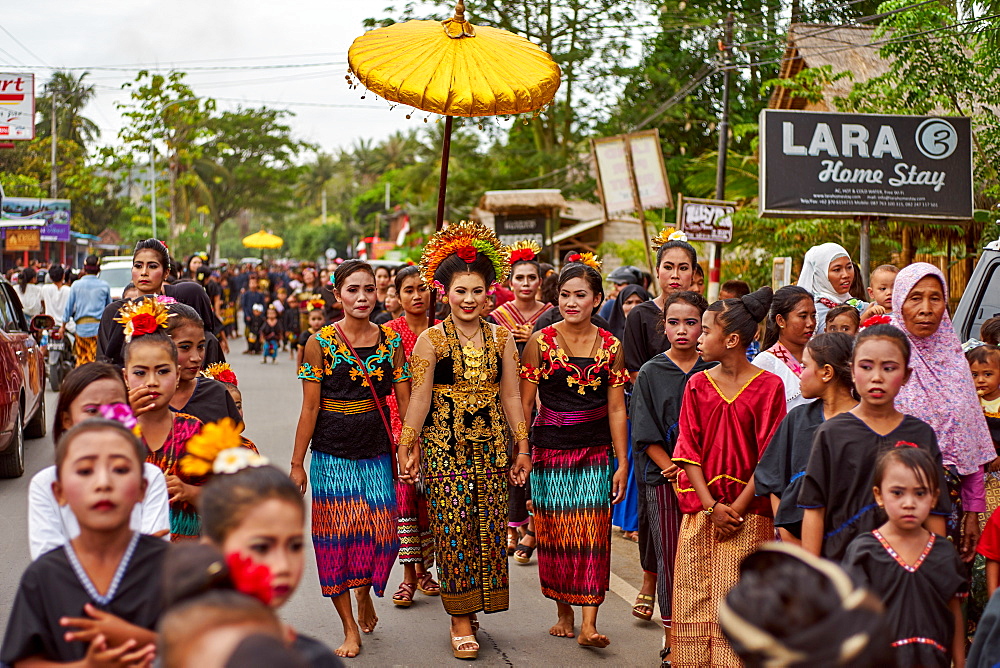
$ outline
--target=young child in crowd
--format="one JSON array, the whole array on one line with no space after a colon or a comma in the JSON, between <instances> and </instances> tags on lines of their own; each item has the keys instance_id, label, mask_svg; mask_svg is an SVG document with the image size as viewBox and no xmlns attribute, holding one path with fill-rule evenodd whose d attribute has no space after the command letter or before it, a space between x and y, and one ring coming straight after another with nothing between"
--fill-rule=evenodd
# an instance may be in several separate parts
<instances>
[{"instance_id":1,"label":"young child in crowd","mask_svg":"<svg viewBox=\"0 0 1000 668\"><path fill-rule=\"evenodd\" d=\"M826 314L825 327L825 332L838 332L847 334L852 337L856 335L860 327L861 320L859 312L852 306L844 305L829 309Z\"/></svg>"},{"instance_id":2,"label":"young child in crowd","mask_svg":"<svg viewBox=\"0 0 1000 668\"><path fill-rule=\"evenodd\" d=\"M966 571L954 546L944 537L925 528L931 509L939 495L940 464L927 451L906 443L900 443L879 455L872 477L874 498L889 520L876 529L857 536L849 545L843 564L862 584L880 597L884 603L896 665L949 668L953 665L962 667L965 661L965 636L961 599L968 595L968 580Z\"/></svg>"},{"instance_id":3,"label":"young child in crowd","mask_svg":"<svg viewBox=\"0 0 1000 668\"><path fill-rule=\"evenodd\" d=\"M64 432L87 419L110 415L120 415L126 421L134 423L135 419L128 405L128 393L120 370L113 365L94 362L77 367L68 373L61 386L52 427L52 438L57 444ZM33 560L77 537L80 531L77 520L69 506L59 504L52 487L57 477L56 466L50 466L41 470L32 478L29 489L28 509L29 549ZM131 517L131 528L143 534L166 536L169 532L168 494L163 474L155 465L147 463L142 467L147 489L143 500L134 507Z\"/></svg>"},{"instance_id":4,"label":"young child in crowd","mask_svg":"<svg viewBox=\"0 0 1000 668\"><path fill-rule=\"evenodd\" d=\"M698 341L702 330L701 321L708 304L698 292L682 291L667 296L663 308L664 332L671 346L668 350L646 362L641 368L634 385L631 404L631 433L635 472L645 481L646 508L657 565L657 595L665 637L661 659L665 659L670 650L671 611L677 543L682 516L672 484L680 469L672 460L683 393L688 380L696 373L712 368L715 364L703 361L698 352Z\"/></svg>"},{"instance_id":5,"label":"young child in crowd","mask_svg":"<svg viewBox=\"0 0 1000 668\"><path fill-rule=\"evenodd\" d=\"M270 598L271 589L259 585L261 571L248 559L235 555L229 560L212 545L191 543L171 546L163 575L165 611L158 624L159 639L157 657L162 668L188 668L195 666L274 666L297 668L306 664L289 657L277 658L259 653L241 661L232 659L231 654L249 637L267 636L272 641L284 641L282 626L274 612L263 600Z\"/></svg>"},{"instance_id":6,"label":"young child in crowd","mask_svg":"<svg viewBox=\"0 0 1000 668\"><path fill-rule=\"evenodd\" d=\"M683 469L677 478L678 501L683 517L678 542L673 600L672 661L680 665L739 665L738 659L724 638L718 622L718 607L726 591L738 580L738 562L774 536L771 506L765 498L755 498L753 472L785 413L785 389L780 377L755 367L746 359L746 348L752 340L759 324L767 315L774 295L769 287L765 287L742 298L716 302L704 313L699 346L703 360L719 364L690 378L684 390L677 441L671 460Z\"/></svg>"},{"instance_id":7,"label":"young child in crowd","mask_svg":"<svg viewBox=\"0 0 1000 668\"><path fill-rule=\"evenodd\" d=\"M308 317L308 329L300 334L298 339L297 368L301 366L303 362L305 347L309 337L319 332L327 324L322 306L309 308Z\"/></svg>"},{"instance_id":8,"label":"young child in crowd","mask_svg":"<svg viewBox=\"0 0 1000 668\"><path fill-rule=\"evenodd\" d=\"M238 413L241 432L240 437L242 445L255 453L259 453L257 446L242 433L246 429L242 394L238 387L238 380L229 363L217 363L210 366L204 371L204 375L217 381L222 384L233 403Z\"/></svg>"},{"instance_id":9,"label":"young child in crowd","mask_svg":"<svg viewBox=\"0 0 1000 668\"><path fill-rule=\"evenodd\" d=\"M260 329L260 336L263 346L263 354L261 363L265 365L269 357L272 359L272 363L276 363L282 340L284 339L284 331L279 319L277 310L272 306L267 309L265 321Z\"/></svg>"},{"instance_id":10,"label":"young child in crowd","mask_svg":"<svg viewBox=\"0 0 1000 668\"><path fill-rule=\"evenodd\" d=\"M951 506L942 466L942 458L933 429L923 421L895 410L894 400L909 377L910 344L904 333L894 326L881 324L868 327L859 334L854 345L852 361L852 377L860 402L855 408L826 420L817 430L797 503L803 509L802 546L814 554L837 561L842 560L849 544L857 536L878 527L884 521L873 494L875 464L880 454L901 444L925 449L936 464L935 503L926 521L928 531L945 536L945 519L950 512Z\"/></svg>"},{"instance_id":11,"label":"young child in crowd","mask_svg":"<svg viewBox=\"0 0 1000 668\"><path fill-rule=\"evenodd\" d=\"M247 337L248 347L244 354L256 354L260 351L258 345L255 350L253 343L257 341L256 333L258 328L254 328L254 318L258 312L263 316L263 309L268 300L268 294L265 288L262 288L261 283L258 277L251 275L248 279L247 288L240 294L240 302L242 310L246 337Z\"/></svg>"},{"instance_id":12,"label":"young child in crowd","mask_svg":"<svg viewBox=\"0 0 1000 668\"><path fill-rule=\"evenodd\" d=\"M878 266L870 275L869 284L867 291L869 298L873 304L869 307L867 316L887 314L892 311L892 297L894 281L899 270L896 266L888 264Z\"/></svg>"},{"instance_id":13,"label":"young child in crowd","mask_svg":"<svg viewBox=\"0 0 1000 668\"><path fill-rule=\"evenodd\" d=\"M267 460L238 449L220 452L216 457L213 479L202 489L201 506L204 537L230 559L235 555L256 565L266 567L271 575L268 605L276 611L288 601L300 583L305 561L305 511L302 496L287 474L267 464ZM287 628L288 635L294 638L292 646L314 666L340 665L333 652L322 643ZM220 463L231 458L236 459L223 468Z\"/></svg>"},{"instance_id":14,"label":"young child in crowd","mask_svg":"<svg viewBox=\"0 0 1000 668\"><path fill-rule=\"evenodd\" d=\"M985 343L996 346L1000 346L1000 316L995 316L986 320L981 326L979 339Z\"/></svg>"},{"instance_id":15,"label":"young child in crowd","mask_svg":"<svg viewBox=\"0 0 1000 668\"><path fill-rule=\"evenodd\" d=\"M122 300L132 300L137 298L141 295L138 289L134 284L129 283L124 289L122 295Z\"/></svg>"},{"instance_id":16,"label":"young child in crowd","mask_svg":"<svg viewBox=\"0 0 1000 668\"><path fill-rule=\"evenodd\" d=\"M247 352L253 355L261 354L262 348L261 329L264 325L265 321L264 312L265 307L261 304L255 304L252 308L252 314L247 327L246 334L248 346Z\"/></svg>"},{"instance_id":17,"label":"young child in crowd","mask_svg":"<svg viewBox=\"0 0 1000 668\"><path fill-rule=\"evenodd\" d=\"M228 418L238 423L242 419L234 403L222 384L202 374L206 350L206 339L203 320L193 308L185 304L177 302L168 305L169 317L165 330L177 348L180 377L178 385L170 404L173 410L193 416L207 424Z\"/></svg>"},{"instance_id":18,"label":"young child in crowd","mask_svg":"<svg viewBox=\"0 0 1000 668\"><path fill-rule=\"evenodd\" d=\"M969 350L966 354L973 380L998 457L986 467L985 483L987 492L987 513L992 514L1000 502L1000 348L994 345L984 344Z\"/></svg>"},{"instance_id":19,"label":"young child in crowd","mask_svg":"<svg viewBox=\"0 0 1000 668\"><path fill-rule=\"evenodd\" d=\"M769 495L776 526L783 541L800 544L803 510L798 507L798 498L817 428L826 421L856 406L851 375L851 356L854 338L842 333L829 331L812 337L804 349L800 385L802 396L813 401L794 407L782 422L771 440L754 473L755 493L759 495Z\"/></svg>"},{"instance_id":20,"label":"young child in crowd","mask_svg":"<svg viewBox=\"0 0 1000 668\"><path fill-rule=\"evenodd\" d=\"M285 335L285 339L283 349L289 350L290 359L295 360L297 356L298 342L298 338L301 331L301 324L299 308L299 301L297 295L293 294L288 296L287 307L281 314L281 321Z\"/></svg>"},{"instance_id":21,"label":"young child in crowd","mask_svg":"<svg viewBox=\"0 0 1000 668\"><path fill-rule=\"evenodd\" d=\"M732 279L725 282L721 285L719 293L719 299L724 300L733 298L738 299L750 293L751 291L749 284L744 281L736 279Z\"/></svg>"},{"instance_id":22,"label":"young child in crowd","mask_svg":"<svg viewBox=\"0 0 1000 668\"><path fill-rule=\"evenodd\" d=\"M11 666L44 665L49 662L88 666L147 665L154 653L156 636L152 631L161 612L160 576L168 546L162 539L134 532L130 525L133 508L142 501L146 488L143 472L144 447L129 429L112 420L91 419L68 430L56 447L56 479L52 488L61 505L68 505L79 525L79 535L31 563L23 574L10 615L0 655L0 663ZM89 614L87 619L65 619L70 615Z\"/></svg>"},{"instance_id":23,"label":"young child in crowd","mask_svg":"<svg viewBox=\"0 0 1000 668\"><path fill-rule=\"evenodd\" d=\"M165 307L151 298L123 308L120 313L126 327L126 336L131 337L124 347L125 377L129 392L129 402L135 412L144 441L149 450L146 461L154 464L164 473L170 500L171 540L196 539L200 532L196 504L205 476L192 476L181 471L177 464L187 451L188 441L202 429L202 422L193 416L172 411L170 405L180 381L177 347L157 323L166 324L168 317ZM154 324L150 327L141 327L150 319ZM135 316L143 314L151 316L140 320Z\"/></svg>"}]
</instances>

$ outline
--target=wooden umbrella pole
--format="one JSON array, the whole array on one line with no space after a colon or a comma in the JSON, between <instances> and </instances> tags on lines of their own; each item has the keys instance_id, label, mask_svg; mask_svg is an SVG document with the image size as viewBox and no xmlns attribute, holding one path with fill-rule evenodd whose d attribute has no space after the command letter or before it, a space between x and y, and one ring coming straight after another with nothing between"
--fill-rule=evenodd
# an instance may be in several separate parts
<instances>
[{"instance_id":1,"label":"wooden umbrella pole","mask_svg":"<svg viewBox=\"0 0 1000 668\"><path fill-rule=\"evenodd\" d=\"M442 151L442 156L435 232L440 232L443 228L447 187L447 181L453 123L453 117L448 115L446 119ZM430 292L430 301L428 311L428 327L432 327L435 321L437 300L438 296L435 288L431 287Z\"/></svg>"},{"instance_id":2,"label":"wooden umbrella pole","mask_svg":"<svg viewBox=\"0 0 1000 668\"><path fill-rule=\"evenodd\" d=\"M447 186L447 181L453 123L453 116L447 116L446 120L442 151L442 159L440 177L436 223L436 232L440 232L443 227Z\"/></svg>"}]
</instances>

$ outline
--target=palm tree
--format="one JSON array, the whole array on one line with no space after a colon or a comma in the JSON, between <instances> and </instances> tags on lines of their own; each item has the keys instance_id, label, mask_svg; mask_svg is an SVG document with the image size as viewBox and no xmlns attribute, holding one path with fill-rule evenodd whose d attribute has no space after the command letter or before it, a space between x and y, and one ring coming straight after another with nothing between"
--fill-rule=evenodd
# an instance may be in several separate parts
<instances>
[{"instance_id":1,"label":"palm tree","mask_svg":"<svg viewBox=\"0 0 1000 668\"><path fill-rule=\"evenodd\" d=\"M58 139L71 140L82 147L100 137L100 130L96 123L82 115L82 111L95 95L95 85L83 82L90 72L82 72L78 78L70 71L55 71L43 89L43 93L37 100L37 110L41 118L36 126L36 135L40 138L49 137L51 128L52 101L54 92L56 99L56 118Z\"/></svg>"},{"instance_id":2,"label":"palm tree","mask_svg":"<svg viewBox=\"0 0 1000 668\"><path fill-rule=\"evenodd\" d=\"M297 196L310 204L319 204L322 212L322 223L326 225L327 211L327 202L328 186L330 182L338 172L338 164L330 154L324 153L318 153L315 162L307 166L301 178L296 191Z\"/></svg>"}]
</instances>

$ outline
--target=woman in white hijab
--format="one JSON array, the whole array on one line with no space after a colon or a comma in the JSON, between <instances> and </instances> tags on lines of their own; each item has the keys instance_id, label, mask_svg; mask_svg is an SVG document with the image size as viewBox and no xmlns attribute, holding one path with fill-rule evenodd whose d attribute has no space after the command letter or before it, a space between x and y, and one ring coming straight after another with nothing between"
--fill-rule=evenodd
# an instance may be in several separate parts
<instances>
[{"instance_id":1,"label":"woman in white hijab","mask_svg":"<svg viewBox=\"0 0 1000 668\"><path fill-rule=\"evenodd\" d=\"M816 307L816 323L815 334L825 331L826 314L830 309L845 304L850 304L861 311L865 309L866 303L851 297L850 289L855 277L855 266L846 250L837 243L825 243L809 249L806 253L797 284L808 291L813 295Z\"/></svg>"}]
</instances>

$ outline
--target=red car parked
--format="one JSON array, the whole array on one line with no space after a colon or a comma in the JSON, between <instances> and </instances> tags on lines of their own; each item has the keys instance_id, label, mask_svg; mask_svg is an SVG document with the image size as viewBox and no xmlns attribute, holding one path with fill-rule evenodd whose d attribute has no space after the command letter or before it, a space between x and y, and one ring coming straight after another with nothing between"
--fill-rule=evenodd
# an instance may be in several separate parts
<instances>
[{"instance_id":1,"label":"red car parked","mask_svg":"<svg viewBox=\"0 0 1000 668\"><path fill-rule=\"evenodd\" d=\"M5 279L0 276L0 478L20 477L24 472L25 438L40 438L46 434L46 421L44 396L46 365L46 358L27 322L16 289ZM34 324L39 325L50 316L37 316Z\"/></svg>"}]
</instances>

